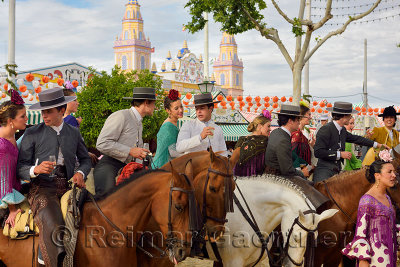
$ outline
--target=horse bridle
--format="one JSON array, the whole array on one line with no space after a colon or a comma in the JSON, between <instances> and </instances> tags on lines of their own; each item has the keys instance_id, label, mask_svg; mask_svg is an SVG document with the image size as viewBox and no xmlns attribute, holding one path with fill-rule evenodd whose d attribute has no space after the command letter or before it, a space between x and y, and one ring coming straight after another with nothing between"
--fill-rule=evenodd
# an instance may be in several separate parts
<instances>
[{"instance_id":1,"label":"horse bridle","mask_svg":"<svg viewBox=\"0 0 400 267\"><path fill-rule=\"evenodd\" d=\"M304 261L304 257L303 260L299 263L297 263L294 259L293 260L289 254L289 244L290 238L293 232L294 227L296 224L305 231L307 232L307 239L310 233L312 233L315 235L314 233L318 230L318 226L314 229L309 229L302 224L299 219L299 215L298 217L296 217L289 231L288 237L284 248L283 257L283 259L286 255L290 261L295 265L298 266L302 266ZM311 213L316 213L316 211L312 210L308 210L304 212L305 215Z\"/></svg>"},{"instance_id":2,"label":"horse bridle","mask_svg":"<svg viewBox=\"0 0 400 267\"><path fill-rule=\"evenodd\" d=\"M172 221L171 209L172 205L172 191L179 191L188 194L189 212L189 230L192 231L196 228L194 219L198 217L197 216L196 201L194 195L194 189L190 180L185 174L178 174L184 176L186 181L192 190L187 190L173 185L173 180L171 180L170 190L169 195L168 228L166 244L166 251L174 249L175 244L180 243L186 247L191 244L184 240L180 240L173 236ZM93 203L98 211L110 226L123 235L128 240L129 237L116 225L105 215L94 198L94 197L89 191L88 193L90 198ZM145 254L151 258L156 258L155 256L143 248L135 241L131 240L132 244L134 245ZM164 250L160 257L161 258L166 255Z\"/></svg>"},{"instance_id":3,"label":"horse bridle","mask_svg":"<svg viewBox=\"0 0 400 267\"><path fill-rule=\"evenodd\" d=\"M183 172L178 175L182 175L191 189L187 190L179 187L175 187L172 179L171 182L169 195L168 218L168 229L166 242L166 246L167 250L174 248L175 244L179 243L186 247L192 245L186 241L177 239L173 234L172 217L172 193L175 191L186 193L188 196L189 223L189 232L193 232L197 230L197 226L196 221L198 216L197 209L197 204L194 193L195 191L193 186L189 178Z\"/></svg>"},{"instance_id":4,"label":"horse bridle","mask_svg":"<svg viewBox=\"0 0 400 267\"><path fill-rule=\"evenodd\" d=\"M227 164L220 156L215 156L220 159L224 162L224 164L227 172L225 173L219 171L211 168L211 162L208 169L206 179L204 186L203 195L203 203L202 208L203 224L205 224L208 219L218 222L223 224L227 222L227 218L218 218L207 215L207 188L210 178L210 172L220 176L224 177L224 202L225 212L233 212L233 185L232 187L233 179L233 173L229 174L229 158Z\"/></svg>"}]
</instances>

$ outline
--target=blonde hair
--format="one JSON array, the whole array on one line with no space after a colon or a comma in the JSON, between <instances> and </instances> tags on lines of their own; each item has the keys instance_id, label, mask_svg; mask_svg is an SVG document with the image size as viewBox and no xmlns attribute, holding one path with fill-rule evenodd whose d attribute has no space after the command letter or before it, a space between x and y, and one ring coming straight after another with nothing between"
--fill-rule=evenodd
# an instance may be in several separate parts
<instances>
[{"instance_id":1,"label":"blonde hair","mask_svg":"<svg viewBox=\"0 0 400 267\"><path fill-rule=\"evenodd\" d=\"M248 125L247 129L249 132L253 132L257 130L258 125L265 125L266 123L271 121L271 120L263 116L258 116Z\"/></svg>"}]
</instances>

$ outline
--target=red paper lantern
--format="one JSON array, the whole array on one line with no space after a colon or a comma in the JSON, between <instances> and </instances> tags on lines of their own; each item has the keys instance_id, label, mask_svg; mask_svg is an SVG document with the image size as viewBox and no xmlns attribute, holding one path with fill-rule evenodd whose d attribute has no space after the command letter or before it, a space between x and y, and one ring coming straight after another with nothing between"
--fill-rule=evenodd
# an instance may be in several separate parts
<instances>
[{"instance_id":1,"label":"red paper lantern","mask_svg":"<svg viewBox=\"0 0 400 267\"><path fill-rule=\"evenodd\" d=\"M323 109L322 108L318 108L317 112L320 113L324 112L323 111Z\"/></svg>"},{"instance_id":2,"label":"red paper lantern","mask_svg":"<svg viewBox=\"0 0 400 267\"><path fill-rule=\"evenodd\" d=\"M371 113L373 112L373 109L372 108L368 108L368 112Z\"/></svg>"},{"instance_id":3,"label":"red paper lantern","mask_svg":"<svg viewBox=\"0 0 400 267\"><path fill-rule=\"evenodd\" d=\"M26 81L31 82L34 80L34 75L33 75L30 73L25 76Z\"/></svg>"},{"instance_id":4,"label":"red paper lantern","mask_svg":"<svg viewBox=\"0 0 400 267\"><path fill-rule=\"evenodd\" d=\"M4 87L4 90L8 91L8 84L4 84L3 89Z\"/></svg>"},{"instance_id":5,"label":"red paper lantern","mask_svg":"<svg viewBox=\"0 0 400 267\"><path fill-rule=\"evenodd\" d=\"M360 111L361 109L358 105L355 109L356 111Z\"/></svg>"},{"instance_id":6,"label":"red paper lantern","mask_svg":"<svg viewBox=\"0 0 400 267\"><path fill-rule=\"evenodd\" d=\"M220 102L221 106L225 107L226 106L226 102L224 101L222 101Z\"/></svg>"},{"instance_id":7,"label":"red paper lantern","mask_svg":"<svg viewBox=\"0 0 400 267\"><path fill-rule=\"evenodd\" d=\"M222 101L223 100L223 96L222 95L218 95L217 98L218 101Z\"/></svg>"},{"instance_id":8,"label":"red paper lantern","mask_svg":"<svg viewBox=\"0 0 400 267\"><path fill-rule=\"evenodd\" d=\"M71 82L72 86L76 88L78 85L79 87L79 82L76 80L74 80Z\"/></svg>"},{"instance_id":9,"label":"red paper lantern","mask_svg":"<svg viewBox=\"0 0 400 267\"><path fill-rule=\"evenodd\" d=\"M235 105L235 101L234 103L233 101L229 103L231 107L234 107Z\"/></svg>"},{"instance_id":10,"label":"red paper lantern","mask_svg":"<svg viewBox=\"0 0 400 267\"><path fill-rule=\"evenodd\" d=\"M264 96L264 101L267 102L271 101L270 100L270 97L266 96L265 98Z\"/></svg>"},{"instance_id":11,"label":"red paper lantern","mask_svg":"<svg viewBox=\"0 0 400 267\"><path fill-rule=\"evenodd\" d=\"M250 101L248 104L249 107L252 107L253 105L252 101L251 103Z\"/></svg>"},{"instance_id":12,"label":"red paper lantern","mask_svg":"<svg viewBox=\"0 0 400 267\"><path fill-rule=\"evenodd\" d=\"M43 76L41 79L43 83L48 83L49 81L50 80L48 76Z\"/></svg>"},{"instance_id":13,"label":"red paper lantern","mask_svg":"<svg viewBox=\"0 0 400 267\"><path fill-rule=\"evenodd\" d=\"M64 80L60 78L57 79L57 83L59 86L63 86L64 82Z\"/></svg>"},{"instance_id":14,"label":"red paper lantern","mask_svg":"<svg viewBox=\"0 0 400 267\"><path fill-rule=\"evenodd\" d=\"M254 99L257 103L260 102L261 98L260 96L256 96Z\"/></svg>"},{"instance_id":15,"label":"red paper lantern","mask_svg":"<svg viewBox=\"0 0 400 267\"><path fill-rule=\"evenodd\" d=\"M325 103L322 101L321 100L320 104L319 104L321 108L325 107Z\"/></svg>"},{"instance_id":16,"label":"red paper lantern","mask_svg":"<svg viewBox=\"0 0 400 267\"><path fill-rule=\"evenodd\" d=\"M232 101L233 98L232 95L229 95L226 97L227 101L230 101L228 102Z\"/></svg>"},{"instance_id":17,"label":"red paper lantern","mask_svg":"<svg viewBox=\"0 0 400 267\"><path fill-rule=\"evenodd\" d=\"M272 107L275 109L278 108L278 104L276 103L274 103Z\"/></svg>"},{"instance_id":18,"label":"red paper lantern","mask_svg":"<svg viewBox=\"0 0 400 267\"><path fill-rule=\"evenodd\" d=\"M317 101L313 101L313 106L317 106L318 104L318 102Z\"/></svg>"},{"instance_id":19,"label":"red paper lantern","mask_svg":"<svg viewBox=\"0 0 400 267\"><path fill-rule=\"evenodd\" d=\"M37 94L41 92L42 89L39 85L36 89L35 87L35 91Z\"/></svg>"},{"instance_id":20,"label":"red paper lantern","mask_svg":"<svg viewBox=\"0 0 400 267\"><path fill-rule=\"evenodd\" d=\"M25 92L27 90L27 86L25 85L21 85L19 88L19 89L21 92Z\"/></svg>"},{"instance_id":21,"label":"red paper lantern","mask_svg":"<svg viewBox=\"0 0 400 267\"><path fill-rule=\"evenodd\" d=\"M192 94L191 93L187 93L186 96L186 98L190 100L192 98Z\"/></svg>"},{"instance_id":22,"label":"red paper lantern","mask_svg":"<svg viewBox=\"0 0 400 267\"><path fill-rule=\"evenodd\" d=\"M286 97L284 96L282 97L281 98L281 102L286 102Z\"/></svg>"},{"instance_id":23,"label":"red paper lantern","mask_svg":"<svg viewBox=\"0 0 400 267\"><path fill-rule=\"evenodd\" d=\"M313 113L315 112L315 108L313 107L309 110Z\"/></svg>"},{"instance_id":24,"label":"red paper lantern","mask_svg":"<svg viewBox=\"0 0 400 267\"><path fill-rule=\"evenodd\" d=\"M218 103L214 103L214 108L218 108Z\"/></svg>"},{"instance_id":25,"label":"red paper lantern","mask_svg":"<svg viewBox=\"0 0 400 267\"><path fill-rule=\"evenodd\" d=\"M239 95L237 98L237 99L239 102L243 100L243 96Z\"/></svg>"},{"instance_id":26,"label":"red paper lantern","mask_svg":"<svg viewBox=\"0 0 400 267\"><path fill-rule=\"evenodd\" d=\"M289 97L289 102L292 102L293 101L293 97Z\"/></svg>"},{"instance_id":27,"label":"red paper lantern","mask_svg":"<svg viewBox=\"0 0 400 267\"><path fill-rule=\"evenodd\" d=\"M374 110L375 113L378 113L379 111L378 107L377 109L376 107Z\"/></svg>"},{"instance_id":28,"label":"red paper lantern","mask_svg":"<svg viewBox=\"0 0 400 267\"><path fill-rule=\"evenodd\" d=\"M326 107L327 106L329 108L333 107L332 106L332 104L331 103L327 103Z\"/></svg>"},{"instance_id":29,"label":"red paper lantern","mask_svg":"<svg viewBox=\"0 0 400 267\"><path fill-rule=\"evenodd\" d=\"M241 108L245 106L245 102L241 101L240 100L239 105Z\"/></svg>"},{"instance_id":30,"label":"red paper lantern","mask_svg":"<svg viewBox=\"0 0 400 267\"><path fill-rule=\"evenodd\" d=\"M246 99L247 102L251 102L252 101L252 97L251 96L247 96Z\"/></svg>"},{"instance_id":31,"label":"red paper lantern","mask_svg":"<svg viewBox=\"0 0 400 267\"><path fill-rule=\"evenodd\" d=\"M270 105L268 102L265 102L264 105L267 109Z\"/></svg>"},{"instance_id":32,"label":"red paper lantern","mask_svg":"<svg viewBox=\"0 0 400 267\"><path fill-rule=\"evenodd\" d=\"M276 95L274 98L273 96L273 102L275 103L279 101L279 99Z\"/></svg>"}]
</instances>

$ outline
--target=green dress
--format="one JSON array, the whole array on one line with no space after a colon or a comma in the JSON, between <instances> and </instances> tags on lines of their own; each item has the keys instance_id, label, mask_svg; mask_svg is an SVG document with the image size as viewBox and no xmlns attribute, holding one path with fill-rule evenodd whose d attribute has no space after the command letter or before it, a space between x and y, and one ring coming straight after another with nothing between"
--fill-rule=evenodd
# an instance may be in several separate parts
<instances>
[{"instance_id":1,"label":"green dress","mask_svg":"<svg viewBox=\"0 0 400 267\"><path fill-rule=\"evenodd\" d=\"M160 168L170 160L169 146L175 144L177 141L179 130L173 123L169 122L165 122L161 127L158 133L157 134L157 146L156 155L153 160L153 168Z\"/></svg>"},{"instance_id":2,"label":"green dress","mask_svg":"<svg viewBox=\"0 0 400 267\"><path fill-rule=\"evenodd\" d=\"M345 151L353 153L352 154L352 156L350 160L347 160L346 158L345 163L344 170L348 171L349 170L354 170L361 169L362 167L362 161L356 158L356 157L354 154L353 148L353 144L349 143L346 143L345 146Z\"/></svg>"}]
</instances>

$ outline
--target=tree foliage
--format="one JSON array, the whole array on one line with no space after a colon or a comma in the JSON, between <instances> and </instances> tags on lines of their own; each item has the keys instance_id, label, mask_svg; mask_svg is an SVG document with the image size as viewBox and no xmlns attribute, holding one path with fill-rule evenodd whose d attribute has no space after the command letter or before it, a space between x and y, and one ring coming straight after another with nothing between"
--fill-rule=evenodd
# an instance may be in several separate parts
<instances>
[{"instance_id":1,"label":"tree foliage","mask_svg":"<svg viewBox=\"0 0 400 267\"><path fill-rule=\"evenodd\" d=\"M83 119L80 128L83 137L88 147L95 147L98 136L105 122L109 115L118 110L130 108L130 101L122 98L131 96L134 87L149 87L156 88L157 98L160 99L166 94L161 89L162 81L159 77L151 73L147 70L124 72L119 67L115 66L110 75L104 71L100 75L93 69L91 69L91 77L82 91L78 96L79 105L78 114ZM162 105L162 101L157 101L155 111L153 116L144 118L143 123L143 139L147 141L155 139L158 131L167 115Z\"/></svg>"}]
</instances>

